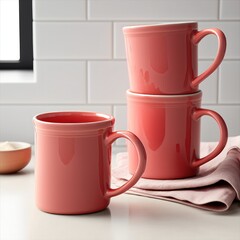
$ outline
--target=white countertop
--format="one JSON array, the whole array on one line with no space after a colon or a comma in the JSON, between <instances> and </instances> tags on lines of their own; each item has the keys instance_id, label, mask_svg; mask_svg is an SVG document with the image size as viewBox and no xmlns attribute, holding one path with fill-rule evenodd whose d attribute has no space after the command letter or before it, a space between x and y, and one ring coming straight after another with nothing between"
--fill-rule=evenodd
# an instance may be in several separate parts
<instances>
[{"instance_id":1,"label":"white countertop","mask_svg":"<svg viewBox=\"0 0 240 240\"><path fill-rule=\"evenodd\" d=\"M0 240L78 240L82 239L107 240L149 240L153 239L170 240L193 240L197 239L202 240L208 239L225 240L240 240L240 202L235 202L229 211L225 213L217 213L201 210L175 203L132 195L125 194L112 198L109 207L105 210L101 212L85 215L74 215L70 216L49 214L42 212L36 208L34 200L34 156L31 163L23 170L17 174L9 175L0 175Z\"/></svg>"}]
</instances>

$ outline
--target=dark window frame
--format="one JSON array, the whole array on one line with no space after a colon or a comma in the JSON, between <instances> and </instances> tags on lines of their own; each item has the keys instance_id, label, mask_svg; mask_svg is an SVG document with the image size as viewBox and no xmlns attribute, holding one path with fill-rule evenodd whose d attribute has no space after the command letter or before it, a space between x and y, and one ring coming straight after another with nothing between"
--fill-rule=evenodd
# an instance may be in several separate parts
<instances>
[{"instance_id":1,"label":"dark window frame","mask_svg":"<svg viewBox=\"0 0 240 240\"><path fill-rule=\"evenodd\" d=\"M0 63L0 69L33 69L33 47L32 26L32 0L19 0L19 26L20 32L19 30L20 36L20 60L16 61L5 61L1 60Z\"/></svg>"}]
</instances>

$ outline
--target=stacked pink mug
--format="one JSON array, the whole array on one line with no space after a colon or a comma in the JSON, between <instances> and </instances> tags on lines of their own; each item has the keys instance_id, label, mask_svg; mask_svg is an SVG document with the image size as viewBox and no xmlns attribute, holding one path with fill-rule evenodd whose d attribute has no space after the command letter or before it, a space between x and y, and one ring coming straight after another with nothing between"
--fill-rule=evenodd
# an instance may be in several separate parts
<instances>
[{"instance_id":1,"label":"stacked pink mug","mask_svg":"<svg viewBox=\"0 0 240 240\"><path fill-rule=\"evenodd\" d=\"M226 50L226 38L222 31L216 28L206 29L199 31L197 22L184 22L176 23L124 27L123 31L125 39L125 43L130 84L130 88L127 92L128 124L128 130L132 132L142 141L147 153L147 165L142 177L154 179L174 179L190 177L196 175L200 166L216 157L223 149L226 145L228 134L226 124L220 115L214 111L201 108L202 96L202 92L198 87L200 83L216 70L222 61ZM214 150L208 155L200 158L200 118L206 115L212 117L218 124L220 132L220 139L218 144ZM218 40L218 51L215 59L209 68L198 76L198 44L202 38L210 34L215 34ZM131 174L136 171L138 163L136 150L130 145L128 145L129 163L129 167Z\"/></svg>"}]
</instances>

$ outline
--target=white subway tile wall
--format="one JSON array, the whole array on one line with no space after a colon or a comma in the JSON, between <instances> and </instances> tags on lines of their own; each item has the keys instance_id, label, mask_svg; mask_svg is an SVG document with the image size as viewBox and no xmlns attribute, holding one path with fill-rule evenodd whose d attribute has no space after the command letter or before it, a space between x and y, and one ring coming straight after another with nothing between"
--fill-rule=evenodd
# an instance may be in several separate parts
<instances>
[{"instance_id":1,"label":"white subway tile wall","mask_svg":"<svg viewBox=\"0 0 240 240\"><path fill-rule=\"evenodd\" d=\"M88 68L88 80L89 86L88 90L89 96L89 103L112 104L121 104L126 102L125 99L126 91L129 87L128 77L127 70L127 65L125 61L111 60L113 61L89 61Z\"/></svg>"},{"instance_id":2,"label":"white subway tile wall","mask_svg":"<svg viewBox=\"0 0 240 240\"><path fill-rule=\"evenodd\" d=\"M50 21L65 20L63 21L71 20L69 21L76 20L85 20L86 18L86 1L84 0L33 0L33 19L35 20Z\"/></svg>"},{"instance_id":3,"label":"white subway tile wall","mask_svg":"<svg viewBox=\"0 0 240 240\"><path fill-rule=\"evenodd\" d=\"M112 24L108 22L61 22L46 22L42 22L34 21L33 27L34 39L35 40L34 47L34 60L53 60L66 59L70 60L75 59L110 59L112 55L112 49L111 51L112 41Z\"/></svg>"},{"instance_id":4,"label":"white subway tile wall","mask_svg":"<svg viewBox=\"0 0 240 240\"><path fill-rule=\"evenodd\" d=\"M152 0L123 0L119 1L115 0L88 0L88 15L90 20L156 20L183 20L181 19L190 20L213 20L217 19L218 15L218 0Z\"/></svg>"},{"instance_id":5,"label":"white subway tile wall","mask_svg":"<svg viewBox=\"0 0 240 240\"><path fill-rule=\"evenodd\" d=\"M219 103L238 104L240 101L240 61L223 61L222 65L220 68L219 89Z\"/></svg>"},{"instance_id":6,"label":"white subway tile wall","mask_svg":"<svg viewBox=\"0 0 240 240\"><path fill-rule=\"evenodd\" d=\"M238 0L221 0L220 3L220 19L221 19L228 20L226 19L233 20L240 20L240 1Z\"/></svg>"},{"instance_id":7,"label":"white subway tile wall","mask_svg":"<svg viewBox=\"0 0 240 240\"><path fill-rule=\"evenodd\" d=\"M34 75L34 80L19 83L1 82L2 73L0 73L0 141L11 140L16 140L33 142L34 136L32 122L33 115L45 111L72 110L95 111L113 114L116 118L116 129L127 129L127 118L126 91L129 86L124 42L122 27L128 25L151 24L163 22L190 21L199 21L199 29L216 27L221 29L227 37L227 51L223 62L217 70L205 81L199 86L203 92L203 107L218 111L226 121L230 136L240 135L240 0L90 0L33 0ZM216 55L217 47L217 40L215 36L208 36L199 43L199 73L203 72L211 63ZM217 141L219 136L218 129L215 122L210 117L203 117L202 122L202 141ZM125 140L119 140L116 145L120 146L125 144Z\"/></svg>"},{"instance_id":8,"label":"white subway tile wall","mask_svg":"<svg viewBox=\"0 0 240 240\"><path fill-rule=\"evenodd\" d=\"M225 34L227 39L227 48L225 56L225 59L240 59L240 21L226 21L218 20L220 21L216 21L208 22L209 21L199 23L199 29L212 28L216 27L217 28L221 29ZM210 35L201 41L199 45L199 58L210 59L208 58L213 59L216 54L217 48L216 38L214 35Z\"/></svg>"}]
</instances>

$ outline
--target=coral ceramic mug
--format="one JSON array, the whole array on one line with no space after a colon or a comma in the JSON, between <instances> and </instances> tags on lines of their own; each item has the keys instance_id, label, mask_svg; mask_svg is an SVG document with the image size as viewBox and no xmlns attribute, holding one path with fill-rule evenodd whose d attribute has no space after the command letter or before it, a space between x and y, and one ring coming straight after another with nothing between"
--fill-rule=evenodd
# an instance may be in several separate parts
<instances>
[{"instance_id":1,"label":"coral ceramic mug","mask_svg":"<svg viewBox=\"0 0 240 240\"><path fill-rule=\"evenodd\" d=\"M200 83L216 70L225 55L226 45L226 39L224 33L220 30L216 28L206 29L199 31L197 30L198 26L197 22L184 22L182 23L175 23L152 25L136 26L124 27L123 29L125 40L126 53L130 85L130 90L133 92L147 94L187 94L196 92ZM201 39L210 34L215 34L218 40L218 51L215 59L209 68L198 76L198 44L201 40Z\"/></svg>"},{"instance_id":2,"label":"coral ceramic mug","mask_svg":"<svg viewBox=\"0 0 240 240\"><path fill-rule=\"evenodd\" d=\"M202 95L201 91L193 94L181 95L154 95L138 94L127 91L128 123L128 129L140 138L146 150L147 156L147 165L142 177L156 179L174 179L191 177L197 174L199 166L209 161L218 155L223 149L226 144L228 133L226 125L224 121L220 115L212 110L204 109L200 108ZM200 159L200 118L206 115L212 117L217 123L220 129L220 140L216 148L208 155ZM129 162L130 173L134 173L137 167L137 152L128 144Z\"/></svg>"},{"instance_id":3,"label":"coral ceramic mug","mask_svg":"<svg viewBox=\"0 0 240 240\"><path fill-rule=\"evenodd\" d=\"M34 117L36 149L36 200L38 208L46 212L58 214L79 214L95 212L103 209L107 207L111 197L118 195L124 192L134 185L141 176L145 168L146 154L145 150L141 142L135 135L128 131L112 131L115 119L111 116L92 112L52 112L38 115ZM137 153L138 162L136 170L132 178L125 184L119 188L115 189L110 189L111 144L117 139L121 137L128 139L133 145Z\"/></svg>"}]
</instances>

